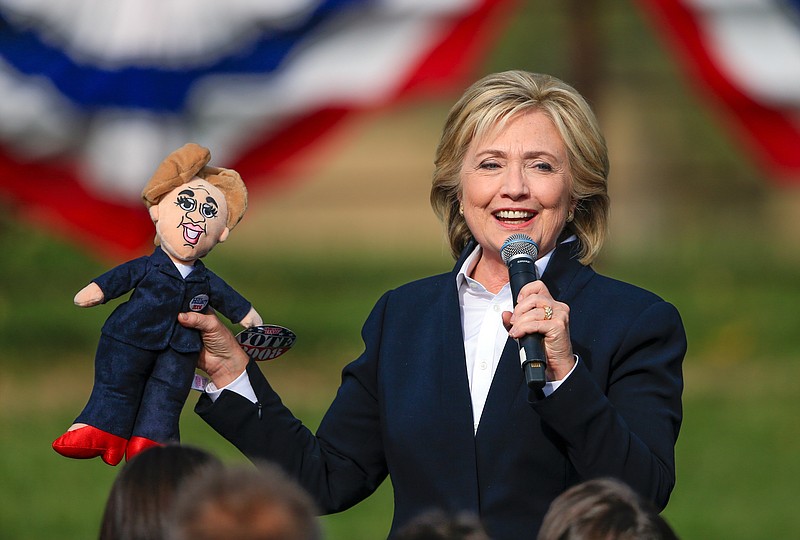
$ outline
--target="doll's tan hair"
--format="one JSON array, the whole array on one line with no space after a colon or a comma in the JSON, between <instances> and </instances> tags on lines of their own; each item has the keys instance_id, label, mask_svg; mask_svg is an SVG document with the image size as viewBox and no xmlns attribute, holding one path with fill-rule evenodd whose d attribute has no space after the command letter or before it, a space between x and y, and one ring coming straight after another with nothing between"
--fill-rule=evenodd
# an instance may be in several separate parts
<instances>
[{"instance_id":1,"label":"doll's tan hair","mask_svg":"<svg viewBox=\"0 0 800 540\"><path fill-rule=\"evenodd\" d=\"M189 182L193 177L198 177L221 190L225 196L228 212L226 227L232 231L242 218L247 208L247 191L239 173L234 170L208 166L211 157L208 149L195 143L187 143L167 156L159 166L142 191L142 198L147 208L158 204L164 196L176 188Z\"/></svg>"}]
</instances>

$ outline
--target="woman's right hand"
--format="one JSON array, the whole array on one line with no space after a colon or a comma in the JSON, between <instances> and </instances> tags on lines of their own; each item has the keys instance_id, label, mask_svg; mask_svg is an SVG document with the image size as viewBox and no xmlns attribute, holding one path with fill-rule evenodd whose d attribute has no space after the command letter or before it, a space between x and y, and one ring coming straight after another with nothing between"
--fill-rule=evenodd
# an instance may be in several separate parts
<instances>
[{"instance_id":1,"label":"woman's right hand","mask_svg":"<svg viewBox=\"0 0 800 540\"><path fill-rule=\"evenodd\" d=\"M193 312L179 313L178 319L179 323L188 328L192 328L200 331L203 344L198 360L197 367L207 373L217 388L223 388L240 376L245 370L249 362L249 358L237 342L231 332L220 320L217 316L212 314L208 315Z\"/></svg>"}]
</instances>

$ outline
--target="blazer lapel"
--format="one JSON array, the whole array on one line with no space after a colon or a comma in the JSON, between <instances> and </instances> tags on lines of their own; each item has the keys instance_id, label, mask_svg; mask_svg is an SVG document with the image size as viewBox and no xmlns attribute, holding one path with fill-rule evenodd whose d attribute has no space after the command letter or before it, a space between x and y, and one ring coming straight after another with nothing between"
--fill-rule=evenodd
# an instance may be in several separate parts
<instances>
[{"instance_id":1,"label":"blazer lapel","mask_svg":"<svg viewBox=\"0 0 800 540\"><path fill-rule=\"evenodd\" d=\"M188 282L199 282L205 279L207 272L205 265L201 260L196 260L192 272L184 279L173 262L161 247L157 247L151 256L151 260L154 265L158 267L159 271L173 278Z\"/></svg>"},{"instance_id":2,"label":"blazer lapel","mask_svg":"<svg viewBox=\"0 0 800 540\"><path fill-rule=\"evenodd\" d=\"M497 366L482 414L476 438L492 440L498 437L492 432L508 424L495 422L491 419L508 417L515 402L520 399L527 399L527 388L523 383L522 371L520 366L519 347L516 341L509 337Z\"/></svg>"},{"instance_id":3,"label":"blazer lapel","mask_svg":"<svg viewBox=\"0 0 800 540\"><path fill-rule=\"evenodd\" d=\"M441 363L441 403L447 420L456 424L460 440L462 433L469 436L470 443L467 449L472 449L473 428L471 400L467 375L463 333L456 280L456 276L466 258L475 246L471 241L462 253L453 270L448 276L444 285L443 298L438 304L441 310L440 316L441 326L438 330L439 356Z\"/></svg>"},{"instance_id":4,"label":"blazer lapel","mask_svg":"<svg viewBox=\"0 0 800 540\"><path fill-rule=\"evenodd\" d=\"M571 300L593 275L593 271L588 267L582 265L577 259L578 241L560 244L555 251L541 279L547 287L553 298L561 302L569 304Z\"/></svg>"},{"instance_id":5,"label":"blazer lapel","mask_svg":"<svg viewBox=\"0 0 800 540\"><path fill-rule=\"evenodd\" d=\"M516 341L508 338L495 373L486 402L477 434L478 438L490 440L496 438L497 434L492 433L500 424L491 421L492 418L507 416L517 400L527 401L528 389L524 382L520 366L519 347ZM552 296L559 301L567 303L591 276L592 272L583 272L584 266L578 262L576 256L577 242L569 242L558 246L553 255L542 278Z\"/></svg>"},{"instance_id":6,"label":"blazer lapel","mask_svg":"<svg viewBox=\"0 0 800 540\"><path fill-rule=\"evenodd\" d=\"M182 276L169 256L163 251L161 247L157 247L151 257L151 262L156 266L157 266L160 272L174 278L183 280Z\"/></svg>"},{"instance_id":7,"label":"blazer lapel","mask_svg":"<svg viewBox=\"0 0 800 540\"><path fill-rule=\"evenodd\" d=\"M456 282L456 275L465 257L463 253L461 258L456 264L454 271L446 275L443 287L441 301L432 303L440 308L439 320L442 327L433 330L437 333L437 349L440 366L441 393L438 399L442 413L439 417L448 425L442 427L449 437L446 445L450 448L447 467L449 471L457 471L452 479L452 497L456 507L468 508L475 513L479 512L480 497L472 409L466 365L463 334ZM472 252L469 245L465 253Z\"/></svg>"},{"instance_id":8,"label":"blazer lapel","mask_svg":"<svg viewBox=\"0 0 800 540\"><path fill-rule=\"evenodd\" d=\"M188 282L200 282L205 280L207 271L205 266L202 261L196 259L192 272L184 279Z\"/></svg>"}]
</instances>

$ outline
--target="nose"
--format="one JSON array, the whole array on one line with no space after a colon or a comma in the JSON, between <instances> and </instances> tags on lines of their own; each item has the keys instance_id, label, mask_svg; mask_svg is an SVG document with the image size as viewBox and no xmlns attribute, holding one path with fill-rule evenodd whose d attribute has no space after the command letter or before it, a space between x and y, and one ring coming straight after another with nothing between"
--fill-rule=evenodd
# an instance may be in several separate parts
<instances>
[{"instance_id":1,"label":"nose","mask_svg":"<svg viewBox=\"0 0 800 540\"><path fill-rule=\"evenodd\" d=\"M205 221L205 219L202 213L198 207L186 212L186 216L192 223L197 223Z\"/></svg>"},{"instance_id":2,"label":"nose","mask_svg":"<svg viewBox=\"0 0 800 540\"><path fill-rule=\"evenodd\" d=\"M529 188L526 176L520 166L507 167L503 178L503 182L501 188L501 194L515 200L525 197L529 194Z\"/></svg>"}]
</instances>

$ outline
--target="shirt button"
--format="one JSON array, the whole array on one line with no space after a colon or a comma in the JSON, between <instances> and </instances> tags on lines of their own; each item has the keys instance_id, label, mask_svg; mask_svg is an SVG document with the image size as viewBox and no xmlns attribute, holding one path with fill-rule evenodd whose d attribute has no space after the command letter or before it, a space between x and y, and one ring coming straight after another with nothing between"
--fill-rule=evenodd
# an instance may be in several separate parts
<instances>
[{"instance_id":1,"label":"shirt button","mask_svg":"<svg viewBox=\"0 0 800 540\"><path fill-rule=\"evenodd\" d=\"M496 312L500 312L501 310L501 306L496 304L493 305L493 310Z\"/></svg>"},{"instance_id":2,"label":"shirt button","mask_svg":"<svg viewBox=\"0 0 800 540\"><path fill-rule=\"evenodd\" d=\"M480 362L479 366L481 370L486 370L488 366L487 363L488 362L483 361L485 362Z\"/></svg>"}]
</instances>

